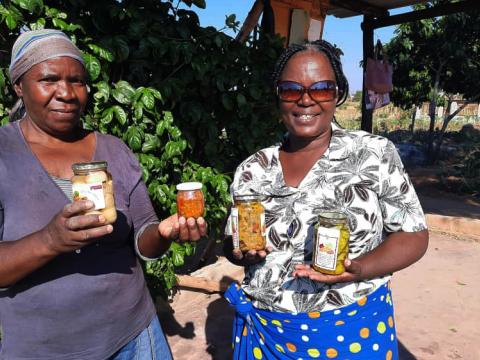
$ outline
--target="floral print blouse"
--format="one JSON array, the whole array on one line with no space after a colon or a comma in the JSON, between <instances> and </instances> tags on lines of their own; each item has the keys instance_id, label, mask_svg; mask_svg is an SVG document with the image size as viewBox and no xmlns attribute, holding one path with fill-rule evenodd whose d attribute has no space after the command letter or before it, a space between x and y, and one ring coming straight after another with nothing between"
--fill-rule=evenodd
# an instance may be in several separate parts
<instances>
[{"instance_id":1,"label":"floral print blouse","mask_svg":"<svg viewBox=\"0 0 480 360\"><path fill-rule=\"evenodd\" d=\"M350 230L349 257L355 258L376 248L385 238L388 233L400 231L415 232L426 229L424 214L415 191L393 144L388 139L361 131L344 130L332 122L332 137L327 152L314 164L297 188L287 186L284 181L279 155L280 144L259 151L248 158L237 168L230 190L231 195L257 194L264 197L267 243L274 249L263 262L246 267L242 286L257 308L273 311L293 313L330 310L345 306L372 292L390 279L390 275L358 282L330 284L313 281L307 278L292 278L295 263L311 263L314 237L314 227L319 213L326 211L342 212L347 215ZM227 225L226 234L231 235L230 225Z\"/></svg>"}]
</instances>

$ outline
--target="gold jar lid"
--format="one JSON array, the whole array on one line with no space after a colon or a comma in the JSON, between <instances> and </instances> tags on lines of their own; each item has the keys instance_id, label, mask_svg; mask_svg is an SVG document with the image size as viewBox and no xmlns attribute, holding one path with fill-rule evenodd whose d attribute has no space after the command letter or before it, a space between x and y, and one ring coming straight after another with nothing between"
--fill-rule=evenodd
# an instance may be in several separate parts
<instances>
[{"instance_id":1,"label":"gold jar lid","mask_svg":"<svg viewBox=\"0 0 480 360\"><path fill-rule=\"evenodd\" d=\"M333 212L323 212L318 214L319 220L331 223L338 223L343 224L347 223L347 218L345 214L341 212L335 212L331 211Z\"/></svg>"},{"instance_id":2,"label":"gold jar lid","mask_svg":"<svg viewBox=\"0 0 480 360\"><path fill-rule=\"evenodd\" d=\"M255 194L245 194L243 195L234 195L234 197L233 197L235 202L249 202L260 201L264 200L265 197L263 195Z\"/></svg>"},{"instance_id":3,"label":"gold jar lid","mask_svg":"<svg viewBox=\"0 0 480 360\"><path fill-rule=\"evenodd\" d=\"M93 161L95 162L75 163L72 165L72 169L75 173L75 171L85 172L99 170L105 170L109 164L105 161Z\"/></svg>"}]
</instances>

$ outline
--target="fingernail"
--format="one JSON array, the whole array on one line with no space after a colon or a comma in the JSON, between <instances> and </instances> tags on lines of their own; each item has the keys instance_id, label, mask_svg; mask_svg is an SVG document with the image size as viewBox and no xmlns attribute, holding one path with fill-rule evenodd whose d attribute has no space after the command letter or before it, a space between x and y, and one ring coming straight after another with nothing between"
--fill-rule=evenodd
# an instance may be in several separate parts
<instances>
[{"instance_id":1,"label":"fingernail","mask_svg":"<svg viewBox=\"0 0 480 360\"><path fill-rule=\"evenodd\" d=\"M110 234L113 230L113 226L111 225L107 225L107 230Z\"/></svg>"},{"instance_id":2,"label":"fingernail","mask_svg":"<svg viewBox=\"0 0 480 360\"><path fill-rule=\"evenodd\" d=\"M104 216L103 215L99 215L98 217L98 221L102 223L104 223L106 220Z\"/></svg>"}]
</instances>

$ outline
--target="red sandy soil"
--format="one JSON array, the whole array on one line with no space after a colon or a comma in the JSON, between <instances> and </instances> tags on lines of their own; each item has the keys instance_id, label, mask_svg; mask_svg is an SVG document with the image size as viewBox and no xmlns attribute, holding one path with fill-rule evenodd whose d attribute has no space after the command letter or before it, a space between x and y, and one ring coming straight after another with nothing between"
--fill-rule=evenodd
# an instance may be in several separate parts
<instances>
[{"instance_id":1,"label":"red sandy soil","mask_svg":"<svg viewBox=\"0 0 480 360\"><path fill-rule=\"evenodd\" d=\"M480 360L480 289L477 281L480 276L480 242L435 232L430 235L430 245L426 255L416 264L395 274L392 283L396 315L396 322L401 360L438 360L451 359ZM231 328L233 312L221 295L182 290L175 298L172 304L174 314L163 314L162 323L176 360L205 359L226 360L231 358ZM223 257L217 262L198 271L195 275L218 280L225 277L241 279L242 269L232 265Z\"/></svg>"}]
</instances>

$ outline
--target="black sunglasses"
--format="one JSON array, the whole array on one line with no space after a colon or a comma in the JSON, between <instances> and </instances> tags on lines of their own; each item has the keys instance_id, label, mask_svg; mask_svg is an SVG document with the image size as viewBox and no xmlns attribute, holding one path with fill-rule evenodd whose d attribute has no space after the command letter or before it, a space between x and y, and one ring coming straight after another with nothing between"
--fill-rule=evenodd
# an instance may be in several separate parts
<instances>
[{"instance_id":1,"label":"black sunglasses","mask_svg":"<svg viewBox=\"0 0 480 360\"><path fill-rule=\"evenodd\" d=\"M289 102L295 102L301 99L306 91L315 102L325 102L334 100L337 96L338 88L334 80L322 80L314 83L307 88L297 82L289 81L282 81L277 84L276 90L278 98L282 101Z\"/></svg>"}]
</instances>

